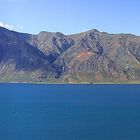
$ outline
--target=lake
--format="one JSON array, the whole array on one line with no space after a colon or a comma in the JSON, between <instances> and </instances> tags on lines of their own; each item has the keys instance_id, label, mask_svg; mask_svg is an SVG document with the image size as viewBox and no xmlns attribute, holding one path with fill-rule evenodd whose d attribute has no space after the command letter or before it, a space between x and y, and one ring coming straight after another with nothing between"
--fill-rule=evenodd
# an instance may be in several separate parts
<instances>
[{"instance_id":1,"label":"lake","mask_svg":"<svg viewBox=\"0 0 140 140\"><path fill-rule=\"evenodd\" d=\"M0 84L0 140L140 140L140 85L44 85L22 84Z\"/></svg>"}]
</instances>

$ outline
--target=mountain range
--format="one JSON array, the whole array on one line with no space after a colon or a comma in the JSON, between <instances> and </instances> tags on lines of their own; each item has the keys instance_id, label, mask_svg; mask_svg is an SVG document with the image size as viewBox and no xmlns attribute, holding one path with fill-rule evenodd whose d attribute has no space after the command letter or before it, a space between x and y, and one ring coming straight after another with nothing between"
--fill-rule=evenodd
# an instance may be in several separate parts
<instances>
[{"instance_id":1,"label":"mountain range","mask_svg":"<svg viewBox=\"0 0 140 140\"><path fill-rule=\"evenodd\" d=\"M140 37L130 34L111 34L104 32L100 32L95 29L77 34L69 35L65 35L59 32L52 33L43 31L35 35L15 32L2 27L0 27L0 82L31 82L54 83L140 83Z\"/></svg>"}]
</instances>

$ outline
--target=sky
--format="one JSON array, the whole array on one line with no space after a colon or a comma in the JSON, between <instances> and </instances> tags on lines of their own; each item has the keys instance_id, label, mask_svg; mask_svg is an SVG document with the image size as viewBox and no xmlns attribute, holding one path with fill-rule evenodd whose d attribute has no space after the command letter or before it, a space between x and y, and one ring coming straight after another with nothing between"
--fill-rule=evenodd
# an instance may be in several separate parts
<instances>
[{"instance_id":1,"label":"sky","mask_svg":"<svg viewBox=\"0 0 140 140\"><path fill-rule=\"evenodd\" d=\"M140 35L140 0L0 0L0 25L9 29L21 32L36 34L40 32L40 31L61 32L65 34L73 34L86 31L92 29L96 29L103 32L114 33L130 33Z\"/></svg>"}]
</instances>

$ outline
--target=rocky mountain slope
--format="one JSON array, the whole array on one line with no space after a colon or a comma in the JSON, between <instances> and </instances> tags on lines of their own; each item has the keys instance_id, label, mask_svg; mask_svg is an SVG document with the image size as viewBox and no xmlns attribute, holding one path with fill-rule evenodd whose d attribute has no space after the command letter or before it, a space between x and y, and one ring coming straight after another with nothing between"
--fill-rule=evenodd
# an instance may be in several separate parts
<instances>
[{"instance_id":1,"label":"rocky mountain slope","mask_svg":"<svg viewBox=\"0 0 140 140\"><path fill-rule=\"evenodd\" d=\"M26 34L16 32L8 30L4 28L0 27L0 81L3 82L55 82L78 83L92 83L109 82L113 83L120 82L136 82L140 82L140 37L135 35L127 34L109 34L104 32L100 32L96 30L90 30L90 31L72 35L65 35L61 33L40 32L40 33L36 35Z\"/></svg>"}]
</instances>

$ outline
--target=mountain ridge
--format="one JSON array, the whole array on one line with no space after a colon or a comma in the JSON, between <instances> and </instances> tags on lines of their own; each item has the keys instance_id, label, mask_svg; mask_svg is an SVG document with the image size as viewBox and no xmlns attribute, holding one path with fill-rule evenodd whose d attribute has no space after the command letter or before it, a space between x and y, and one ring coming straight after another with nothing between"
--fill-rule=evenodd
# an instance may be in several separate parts
<instances>
[{"instance_id":1,"label":"mountain ridge","mask_svg":"<svg viewBox=\"0 0 140 140\"><path fill-rule=\"evenodd\" d=\"M1 82L42 82L73 83L101 83L99 82L108 83L118 83L122 82L126 83L133 82L140 82L140 37L135 35L129 34L109 34L105 32L99 32L98 30L94 29L84 32L76 34L69 35L65 35L60 32L54 32L54 33L43 31L35 35L23 33L20 33L13 31L0 27L0 70Z\"/></svg>"}]
</instances>

